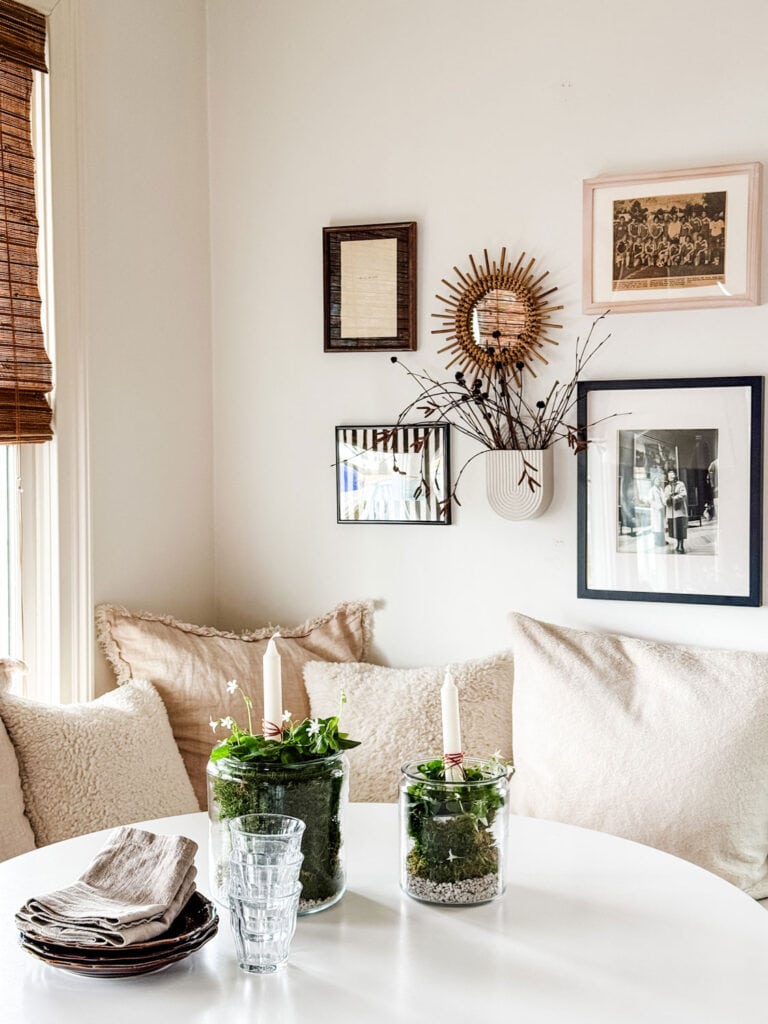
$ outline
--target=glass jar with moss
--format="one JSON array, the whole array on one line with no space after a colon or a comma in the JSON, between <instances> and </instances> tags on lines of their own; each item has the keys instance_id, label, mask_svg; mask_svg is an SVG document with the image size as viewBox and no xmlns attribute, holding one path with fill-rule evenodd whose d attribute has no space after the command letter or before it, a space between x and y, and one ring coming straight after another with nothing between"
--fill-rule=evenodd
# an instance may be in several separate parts
<instances>
[{"instance_id":1,"label":"glass jar with moss","mask_svg":"<svg viewBox=\"0 0 768 1024\"><path fill-rule=\"evenodd\" d=\"M461 781L447 781L443 759L426 756L403 765L400 792L401 850L401 886L407 894L421 901L450 905L464 905L488 902L503 894L507 827L507 801L508 781L513 769L497 759L465 758L460 769Z\"/></svg>"},{"instance_id":2,"label":"glass jar with moss","mask_svg":"<svg viewBox=\"0 0 768 1024\"><path fill-rule=\"evenodd\" d=\"M213 898L229 906L229 861L231 846L228 820L248 813L280 813L301 819L306 825L301 848L304 856L300 877L302 888L299 915L326 909L338 901L344 893L346 882L343 845L343 818L348 795L348 762L344 751L359 744L339 731L338 716L323 719L307 719L299 723L286 722L280 739L270 739L240 729L231 717L211 724L231 728L231 737L214 747L207 768L209 829L210 881Z\"/></svg>"}]
</instances>

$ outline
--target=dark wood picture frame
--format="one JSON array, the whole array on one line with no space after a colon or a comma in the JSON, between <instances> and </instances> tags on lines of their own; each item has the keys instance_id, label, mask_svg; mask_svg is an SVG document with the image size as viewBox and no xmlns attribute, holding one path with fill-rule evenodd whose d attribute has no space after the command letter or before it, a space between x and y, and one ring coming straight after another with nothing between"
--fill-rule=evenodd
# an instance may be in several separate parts
<instances>
[{"instance_id":1,"label":"dark wood picture frame","mask_svg":"<svg viewBox=\"0 0 768 1024\"><path fill-rule=\"evenodd\" d=\"M577 395L579 436L590 443L578 455L578 598L725 605L758 607L762 602L762 469L764 377L755 376L598 381L579 381ZM684 484L685 541L678 540L678 527L672 527L669 482L670 468ZM652 498L643 503L641 487L649 493L662 480L664 501L657 498L655 525ZM705 457L692 457L690 470L677 453L697 451ZM626 500L628 482L634 500ZM704 470L707 456L713 462Z\"/></svg>"},{"instance_id":2,"label":"dark wood picture frame","mask_svg":"<svg viewBox=\"0 0 768 1024\"><path fill-rule=\"evenodd\" d=\"M324 352L349 352L414 351L417 347L417 222L387 223L323 228L324 306Z\"/></svg>"},{"instance_id":3,"label":"dark wood picture frame","mask_svg":"<svg viewBox=\"0 0 768 1024\"><path fill-rule=\"evenodd\" d=\"M450 425L445 422L395 425L344 425L335 427L337 522L343 524L451 525L451 489Z\"/></svg>"}]
</instances>

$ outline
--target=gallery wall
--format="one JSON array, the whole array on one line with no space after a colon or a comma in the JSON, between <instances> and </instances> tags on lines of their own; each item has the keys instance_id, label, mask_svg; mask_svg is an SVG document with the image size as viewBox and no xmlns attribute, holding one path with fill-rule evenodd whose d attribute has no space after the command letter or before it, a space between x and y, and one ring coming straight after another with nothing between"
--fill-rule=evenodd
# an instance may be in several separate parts
<instances>
[{"instance_id":1,"label":"gallery wall","mask_svg":"<svg viewBox=\"0 0 768 1024\"><path fill-rule=\"evenodd\" d=\"M562 340L542 385L570 374L575 340L591 323L581 312L582 179L595 175L768 159L764 133L768 72L764 51L768 9L760 0L672 4L651 0L638 15L624 5L588 0L577 5L549 0L488 0L471 6L454 0L302 0L208 0L208 28L213 336L216 608L220 624L245 627L269 621L293 624L346 598L377 598L376 656L393 665L437 663L484 655L508 644L507 612L515 610L562 623L706 645L768 649L765 610L576 599L576 461L564 445L556 450L556 495L548 513L539 520L513 524L497 517L487 505L481 459L463 479L453 527L337 525L333 469L335 424L391 422L414 392L387 354L323 354L322 226L416 220L419 232L418 351L403 359L438 374L444 364L430 331L441 279L484 249L526 250L549 273L564 306ZM727 309L621 314L610 318L611 339L590 369L592 379L761 374L768 372L766 306ZM474 449L458 442L455 465Z\"/></svg>"}]
</instances>

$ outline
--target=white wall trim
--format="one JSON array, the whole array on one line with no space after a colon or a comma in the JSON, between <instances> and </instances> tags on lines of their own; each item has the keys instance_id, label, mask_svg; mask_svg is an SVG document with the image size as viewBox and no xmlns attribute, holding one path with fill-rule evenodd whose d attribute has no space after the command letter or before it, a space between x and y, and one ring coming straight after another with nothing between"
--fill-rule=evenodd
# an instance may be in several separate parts
<instances>
[{"instance_id":1,"label":"white wall trim","mask_svg":"<svg viewBox=\"0 0 768 1024\"><path fill-rule=\"evenodd\" d=\"M66 3L66 0L23 0L25 6L29 7L46 16L50 16L55 9L61 4Z\"/></svg>"},{"instance_id":2,"label":"white wall trim","mask_svg":"<svg viewBox=\"0 0 768 1024\"><path fill-rule=\"evenodd\" d=\"M87 335L84 264L81 246L85 236L83 200L85 190L81 124L82 94L78 44L80 7L79 0L59 0L49 21L50 84L52 185L52 224L57 357L55 419L58 453L61 665L61 700L89 700L94 694L94 645L89 462Z\"/></svg>"}]
</instances>

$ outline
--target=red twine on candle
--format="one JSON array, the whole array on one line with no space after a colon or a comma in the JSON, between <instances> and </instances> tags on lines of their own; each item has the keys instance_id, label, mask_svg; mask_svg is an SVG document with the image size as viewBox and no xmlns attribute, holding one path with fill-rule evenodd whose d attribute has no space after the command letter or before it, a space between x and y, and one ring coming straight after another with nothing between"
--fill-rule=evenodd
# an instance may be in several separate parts
<instances>
[{"instance_id":1,"label":"red twine on candle","mask_svg":"<svg viewBox=\"0 0 768 1024\"><path fill-rule=\"evenodd\" d=\"M282 728L281 724L277 724L263 720L262 725L263 734L266 739L282 739Z\"/></svg>"},{"instance_id":2,"label":"red twine on candle","mask_svg":"<svg viewBox=\"0 0 768 1024\"><path fill-rule=\"evenodd\" d=\"M444 764L445 768L455 767L459 767L463 764L464 756L463 752L458 753L444 754Z\"/></svg>"}]
</instances>

